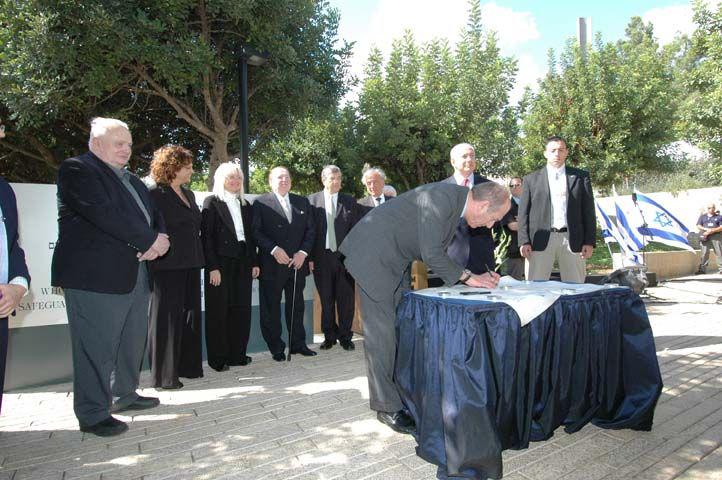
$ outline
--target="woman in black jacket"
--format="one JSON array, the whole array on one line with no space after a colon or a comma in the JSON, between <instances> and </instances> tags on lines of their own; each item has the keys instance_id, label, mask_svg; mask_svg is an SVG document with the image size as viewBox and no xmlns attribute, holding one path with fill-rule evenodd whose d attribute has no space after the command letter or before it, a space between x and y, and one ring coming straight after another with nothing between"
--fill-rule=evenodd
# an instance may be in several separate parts
<instances>
[{"instance_id":1,"label":"woman in black jacket","mask_svg":"<svg viewBox=\"0 0 722 480\"><path fill-rule=\"evenodd\" d=\"M154 388L177 389L183 387L178 377L195 378L203 376L202 366L200 292L200 270L204 264L203 250L200 236L201 214L192 191L184 186L191 180L193 156L190 151L179 146L169 145L156 150L151 165L151 176L158 186L151 190L151 196L164 217L171 246L166 254L149 264L153 280L153 289L150 306L148 351Z\"/></svg>"},{"instance_id":2,"label":"woman in black jacket","mask_svg":"<svg viewBox=\"0 0 722 480\"><path fill-rule=\"evenodd\" d=\"M202 214L202 238L206 261L205 280L206 343L209 366L220 372L234 365L247 365L253 359L245 354L249 339L251 320L251 304L252 282L260 273L252 230L252 208L243 197L243 177L239 165L228 161L220 165L214 175L213 195L205 199Z\"/></svg>"}]
</instances>

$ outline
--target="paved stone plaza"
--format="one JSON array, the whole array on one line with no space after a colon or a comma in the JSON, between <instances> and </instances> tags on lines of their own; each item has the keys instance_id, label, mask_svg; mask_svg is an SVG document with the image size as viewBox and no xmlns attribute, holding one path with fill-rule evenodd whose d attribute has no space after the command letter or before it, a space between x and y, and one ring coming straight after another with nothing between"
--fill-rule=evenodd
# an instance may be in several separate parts
<instances>
[{"instance_id":1,"label":"paved stone plaza","mask_svg":"<svg viewBox=\"0 0 722 480\"><path fill-rule=\"evenodd\" d=\"M73 412L69 383L22 392L5 393L0 421L0 480L93 478L106 480L118 478L167 479L433 479L437 469L416 457L413 438L395 433L378 422L368 407L362 339L357 339L354 353L336 347L310 359L295 356L290 364L273 362L268 353L256 354L250 367L236 367L219 374L206 367L205 378L185 381L185 389L170 392L147 389L143 393L161 397L162 406L133 416L118 415L130 425L129 432L107 440L79 432ZM611 431L589 426L570 436L559 430L552 439L521 451L507 451L504 455L505 480L580 479L722 479L722 275L706 275L674 280L648 290L647 306L653 326L665 388L659 402L653 432Z\"/></svg>"}]
</instances>

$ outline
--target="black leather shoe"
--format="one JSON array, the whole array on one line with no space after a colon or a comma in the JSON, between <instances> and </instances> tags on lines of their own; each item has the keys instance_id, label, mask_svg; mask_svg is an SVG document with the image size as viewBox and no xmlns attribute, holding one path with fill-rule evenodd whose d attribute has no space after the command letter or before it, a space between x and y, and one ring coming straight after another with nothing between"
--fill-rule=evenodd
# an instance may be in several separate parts
<instances>
[{"instance_id":1,"label":"black leather shoe","mask_svg":"<svg viewBox=\"0 0 722 480\"><path fill-rule=\"evenodd\" d=\"M402 410L395 412L377 412L377 419L398 433L407 434L413 434L415 431L415 422L407 413Z\"/></svg>"},{"instance_id":2,"label":"black leather shoe","mask_svg":"<svg viewBox=\"0 0 722 480\"><path fill-rule=\"evenodd\" d=\"M159 399L155 397L147 397L139 396L135 401L128 405L123 407L119 407L115 405L111 406L110 411L112 413L117 413L129 410L143 410L153 408L159 405L160 403Z\"/></svg>"},{"instance_id":3,"label":"black leather shoe","mask_svg":"<svg viewBox=\"0 0 722 480\"><path fill-rule=\"evenodd\" d=\"M248 356L243 356L239 362L238 364L241 366L245 366L251 363L252 361L252 357Z\"/></svg>"},{"instance_id":4,"label":"black leather shoe","mask_svg":"<svg viewBox=\"0 0 722 480\"><path fill-rule=\"evenodd\" d=\"M285 360L286 360L286 356L284 352L280 352L272 355L273 360L278 361L276 362L281 362Z\"/></svg>"},{"instance_id":5,"label":"black leather shoe","mask_svg":"<svg viewBox=\"0 0 722 480\"><path fill-rule=\"evenodd\" d=\"M340 343L343 349L348 351L352 351L355 350L355 346L353 342L350 340L342 340Z\"/></svg>"},{"instance_id":6,"label":"black leather shoe","mask_svg":"<svg viewBox=\"0 0 722 480\"><path fill-rule=\"evenodd\" d=\"M318 353L310 349L306 346L302 346L304 347L293 349L289 352L292 354L299 354L303 356L314 356Z\"/></svg>"},{"instance_id":7,"label":"black leather shoe","mask_svg":"<svg viewBox=\"0 0 722 480\"><path fill-rule=\"evenodd\" d=\"M174 383L168 386L161 386L161 389L166 390L173 390L180 389L184 387L184 385L182 382L178 381L177 383Z\"/></svg>"},{"instance_id":8,"label":"black leather shoe","mask_svg":"<svg viewBox=\"0 0 722 480\"><path fill-rule=\"evenodd\" d=\"M321 344L319 348L322 350L328 350L332 348L336 343L336 340L330 341L332 340L324 340L322 344Z\"/></svg>"},{"instance_id":9,"label":"black leather shoe","mask_svg":"<svg viewBox=\"0 0 722 480\"><path fill-rule=\"evenodd\" d=\"M127 424L111 416L93 425L87 426L80 425L80 431L83 432L92 434L103 437L108 437L121 434L128 430Z\"/></svg>"},{"instance_id":10,"label":"black leather shoe","mask_svg":"<svg viewBox=\"0 0 722 480\"><path fill-rule=\"evenodd\" d=\"M228 364L224 364L221 366L217 367L211 366L212 369L218 372L228 371L229 370L229 366Z\"/></svg>"}]
</instances>

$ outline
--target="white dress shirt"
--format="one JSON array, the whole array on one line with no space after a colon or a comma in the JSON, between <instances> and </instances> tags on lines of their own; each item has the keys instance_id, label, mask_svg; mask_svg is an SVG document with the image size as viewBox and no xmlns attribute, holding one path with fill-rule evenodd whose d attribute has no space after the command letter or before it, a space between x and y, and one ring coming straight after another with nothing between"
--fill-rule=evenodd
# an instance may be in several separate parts
<instances>
[{"instance_id":1,"label":"white dress shirt","mask_svg":"<svg viewBox=\"0 0 722 480\"><path fill-rule=\"evenodd\" d=\"M568 199L567 184L565 166L559 168L555 168L547 164L547 170L552 211L551 220L551 228L562 228L567 227L567 205Z\"/></svg>"},{"instance_id":2,"label":"white dress shirt","mask_svg":"<svg viewBox=\"0 0 722 480\"><path fill-rule=\"evenodd\" d=\"M474 185L474 177L473 173L466 177L463 176L457 172L454 172L453 176L458 186L464 186L464 180L468 178L468 184L467 186L470 190Z\"/></svg>"},{"instance_id":3,"label":"white dress shirt","mask_svg":"<svg viewBox=\"0 0 722 480\"><path fill-rule=\"evenodd\" d=\"M331 212L336 212L338 215L338 209L337 205L338 193L328 194L324 189L324 200L325 204L324 207L327 214ZM329 241L328 229L332 226L327 224L327 228L325 244L325 248L328 249L330 248Z\"/></svg>"},{"instance_id":4,"label":"white dress shirt","mask_svg":"<svg viewBox=\"0 0 722 480\"><path fill-rule=\"evenodd\" d=\"M245 235L242 217L240 201L239 197L236 195L228 192L224 190L223 196L223 200L227 205L233 221L238 241L245 241Z\"/></svg>"}]
</instances>

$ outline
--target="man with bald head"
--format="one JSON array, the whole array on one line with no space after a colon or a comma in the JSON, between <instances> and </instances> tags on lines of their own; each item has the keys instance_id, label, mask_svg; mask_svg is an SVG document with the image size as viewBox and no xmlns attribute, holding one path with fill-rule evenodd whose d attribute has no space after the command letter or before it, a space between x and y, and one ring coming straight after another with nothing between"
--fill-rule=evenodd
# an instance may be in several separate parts
<instances>
[{"instance_id":1,"label":"man with bald head","mask_svg":"<svg viewBox=\"0 0 722 480\"><path fill-rule=\"evenodd\" d=\"M281 296L285 296L285 319L287 327L292 333L288 353L312 356L317 354L306 346L304 322L303 322L305 307L303 296L306 278L309 273L308 257L313 247L315 230L310 203L307 198L291 193L292 181L289 169L280 166L272 169L269 174L269 183L272 191L257 197L253 204L253 231L259 251L258 256L261 271L259 293L261 331L273 359L280 362L286 359L284 351L286 346L281 334L280 312Z\"/></svg>"},{"instance_id":2,"label":"man with bald head","mask_svg":"<svg viewBox=\"0 0 722 480\"><path fill-rule=\"evenodd\" d=\"M129 429L125 423L113 417L109 413L151 408L160 404L157 398L139 396L136 392L146 342L150 286L146 262L165 254L170 246L162 216L154 206L146 186L126 169L132 150L132 137L125 122L108 118L95 118L91 124L89 152L66 160L60 166L57 179L58 219L58 236L52 260L52 286L63 287L71 338L74 375L74 409L81 431L101 436L117 435Z\"/></svg>"},{"instance_id":3,"label":"man with bald head","mask_svg":"<svg viewBox=\"0 0 722 480\"><path fill-rule=\"evenodd\" d=\"M706 211L700 216L696 225L700 235L700 253L701 255L699 268L696 273L701 274L706 273L706 269L709 262L710 249L714 250L716 256L719 274L722 274L722 217L717 211L714 203L709 203L706 207Z\"/></svg>"},{"instance_id":4,"label":"man with bald head","mask_svg":"<svg viewBox=\"0 0 722 480\"><path fill-rule=\"evenodd\" d=\"M412 433L415 428L413 419L405 412L393 378L396 348L395 313L403 294L410 289L410 270L413 260L421 260L439 276L446 285L461 283L474 287L495 288L500 277L494 272L477 275L451 259L447 253L447 248L455 233L459 220L463 218L470 227L491 226L506 214L510 206L509 193L506 188L493 182L486 182L469 189L465 187L440 182L421 186L400 195L383 207L373 209L357 223L347 235L339 249L346 257L344 263L360 288L360 297L364 323L364 346L368 376L371 409L377 411L377 419L400 433ZM400 332L411 336L415 332Z\"/></svg>"}]
</instances>

